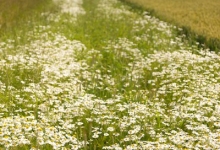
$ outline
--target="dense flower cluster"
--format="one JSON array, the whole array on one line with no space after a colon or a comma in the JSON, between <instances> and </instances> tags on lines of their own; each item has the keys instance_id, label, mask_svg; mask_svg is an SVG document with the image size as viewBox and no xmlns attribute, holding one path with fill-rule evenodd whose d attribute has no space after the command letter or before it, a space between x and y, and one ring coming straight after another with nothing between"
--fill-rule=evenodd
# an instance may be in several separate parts
<instances>
[{"instance_id":1,"label":"dense flower cluster","mask_svg":"<svg viewBox=\"0 0 220 150\"><path fill-rule=\"evenodd\" d=\"M28 35L33 40L29 43L15 47L14 40L10 40L0 43L0 133L0 147L7 149L17 149L21 148L32 149L104 149L111 150L168 149L176 150L183 149L220 149L220 104L219 100L220 80L220 55L206 50L197 50L196 45L192 46L181 41L181 37L174 37L175 28L145 13L140 15L130 11L128 7L116 0L100 0L95 11L101 15L107 15L106 19L113 17L118 21L122 21L125 17L132 21L132 37L120 37L107 41L106 45L97 50L87 48L83 41L71 40L60 33L52 31L50 26L38 26ZM75 21L79 14L86 14L82 6L82 0L67 0L57 1L63 13L70 13ZM51 20L59 23L62 17L44 13Z\"/></svg>"}]
</instances>

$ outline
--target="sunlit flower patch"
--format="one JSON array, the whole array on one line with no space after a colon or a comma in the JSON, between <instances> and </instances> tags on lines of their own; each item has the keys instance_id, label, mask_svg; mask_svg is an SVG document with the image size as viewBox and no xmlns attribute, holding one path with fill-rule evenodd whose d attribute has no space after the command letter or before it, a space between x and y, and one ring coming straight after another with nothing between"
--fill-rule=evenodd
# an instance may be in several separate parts
<instances>
[{"instance_id":1,"label":"sunlit flower patch","mask_svg":"<svg viewBox=\"0 0 220 150\"><path fill-rule=\"evenodd\" d=\"M174 150L185 149L220 149L220 104L219 100L220 82L220 55L208 50L199 50L196 45L191 45L186 42L182 42L181 36L175 36L177 28L150 16L146 13L138 14L117 0L98 0L94 10L89 10L83 7L83 1L71 0L56 1L63 14L57 15L46 12L41 14L46 16L51 25L45 26L38 26L28 33L29 40L28 44L15 46L15 40L8 40L0 43L0 148L5 149L103 149L111 150L170 149ZM109 38L103 39L103 45L93 46L85 39L96 32L92 31L74 39L69 38L61 31L54 31L54 26L60 22L69 23L75 28L81 16L96 12L98 16L121 23L126 17L131 29L127 36L117 36L113 39ZM117 32L124 32L126 27L119 27ZM65 19L71 16L71 20ZM95 20L100 18L89 18Z\"/></svg>"}]
</instances>

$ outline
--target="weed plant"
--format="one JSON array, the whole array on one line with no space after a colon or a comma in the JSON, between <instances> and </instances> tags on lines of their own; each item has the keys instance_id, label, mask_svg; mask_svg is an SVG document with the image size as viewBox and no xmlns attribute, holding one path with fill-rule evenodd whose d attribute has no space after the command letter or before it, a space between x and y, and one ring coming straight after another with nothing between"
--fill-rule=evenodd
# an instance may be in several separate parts
<instances>
[{"instance_id":1,"label":"weed plant","mask_svg":"<svg viewBox=\"0 0 220 150\"><path fill-rule=\"evenodd\" d=\"M184 149L219 149L220 119L219 113L220 107L219 99L220 79L219 69L220 59L219 54L203 49L197 49L198 45L181 41L183 36L177 36L177 28L151 16L146 12L135 10L121 2L116 0L54 0L56 11L46 11L40 14L45 18L46 23L41 24L37 18L33 18L33 23L38 22L32 29L27 31L26 40L22 44L18 43L14 48L16 36L0 42L0 145L2 149L29 149L33 150L40 149L44 150L57 149L83 149L87 150L112 149L122 150L147 149L171 149L175 150Z\"/></svg>"}]
</instances>

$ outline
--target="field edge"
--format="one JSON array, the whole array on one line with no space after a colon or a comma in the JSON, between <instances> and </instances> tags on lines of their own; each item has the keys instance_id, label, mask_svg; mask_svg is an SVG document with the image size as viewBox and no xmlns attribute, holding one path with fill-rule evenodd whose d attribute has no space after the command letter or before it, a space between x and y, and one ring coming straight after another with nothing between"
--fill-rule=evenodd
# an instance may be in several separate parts
<instances>
[{"instance_id":1,"label":"field edge","mask_svg":"<svg viewBox=\"0 0 220 150\"><path fill-rule=\"evenodd\" d=\"M220 52L220 39L211 37L208 38L206 35L200 34L193 30L191 27L178 24L176 21L160 15L159 16L156 10L152 8L147 8L137 3L129 1L130 0L119 0L122 2L128 5L133 9L138 10L138 9L140 10L147 11L150 15L155 17L161 20L172 24L183 30L178 31L178 34L181 35L185 34L185 38L182 40L186 40L193 44L194 43L198 43L198 48L207 49L208 49L211 51Z\"/></svg>"}]
</instances>

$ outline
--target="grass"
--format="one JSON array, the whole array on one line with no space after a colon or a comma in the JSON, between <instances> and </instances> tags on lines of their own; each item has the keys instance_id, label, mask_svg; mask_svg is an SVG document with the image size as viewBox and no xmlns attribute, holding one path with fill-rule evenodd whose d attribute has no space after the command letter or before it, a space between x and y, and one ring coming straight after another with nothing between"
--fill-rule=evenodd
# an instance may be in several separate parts
<instances>
[{"instance_id":1,"label":"grass","mask_svg":"<svg viewBox=\"0 0 220 150\"><path fill-rule=\"evenodd\" d=\"M219 72L220 56L216 53L203 49L198 49L198 44L183 40L185 35L177 35L180 29L147 14L141 10L133 8L117 0L82 0L75 1L62 0L47 4L46 11L37 10L39 15L30 16L32 26L23 25L28 28L25 32L21 25L14 33L27 33L22 36L5 30L5 34L0 44L0 148L13 150L22 149L41 150L62 149L81 149L88 150L111 149L126 150L141 149L220 149L219 140L219 123L220 117L219 88L220 77ZM19 43L18 37L26 39Z\"/></svg>"},{"instance_id":2,"label":"grass","mask_svg":"<svg viewBox=\"0 0 220 150\"><path fill-rule=\"evenodd\" d=\"M24 44L31 40L27 37L27 35L29 31L33 30L34 27L39 25L40 24L49 24L47 23L49 22L44 19L46 18L41 15L41 12L49 11L53 12L57 11L57 8L52 6L53 5L51 0L38 0L40 1L32 0L10 0L4 1L6 0L0 0L0 40L3 41L9 40L11 39L15 41L13 46Z\"/></svg>"},{"instance_id":3,"label":"grass","mask_svg":"<svg viewBox=\"0 0 220 150\"><path fill-rule=\"evenodd\" d=\"M205 44L208 48L209 46L212 50L216 50L218 51L220 47L220 27L220 15L219 10L220 4L218 1L212 0L211 1L199 0L189 1L191 0L184 1L180 1L170 0L166 1L158 0L147 0L149 1L143 0L126 0L124 1L135 3L142 7L143 7L162 19L176 24L176 25L180 27L184 27L184 31L186 35L187 34L189 38L193 38L193 40L195 39L202 44Z\"/></svg>"},{"instance_id":4,"label":"grass","mask_svg":"<svg viewBox=\"0 0 220 150\"><path fill-rule=\"evenodd\" d=\"M27 18L30 16L26 14L32 13L37 10L39 10L39 7L41 7L47 3L47 1L39 0L40 1L30 0L10 0L4 1L6 0L1 0L0 3L0 23L2 28L5 27L9 27L17 23L18 20L23 20L21 19Z\"/></svg>"}]
</instances>

